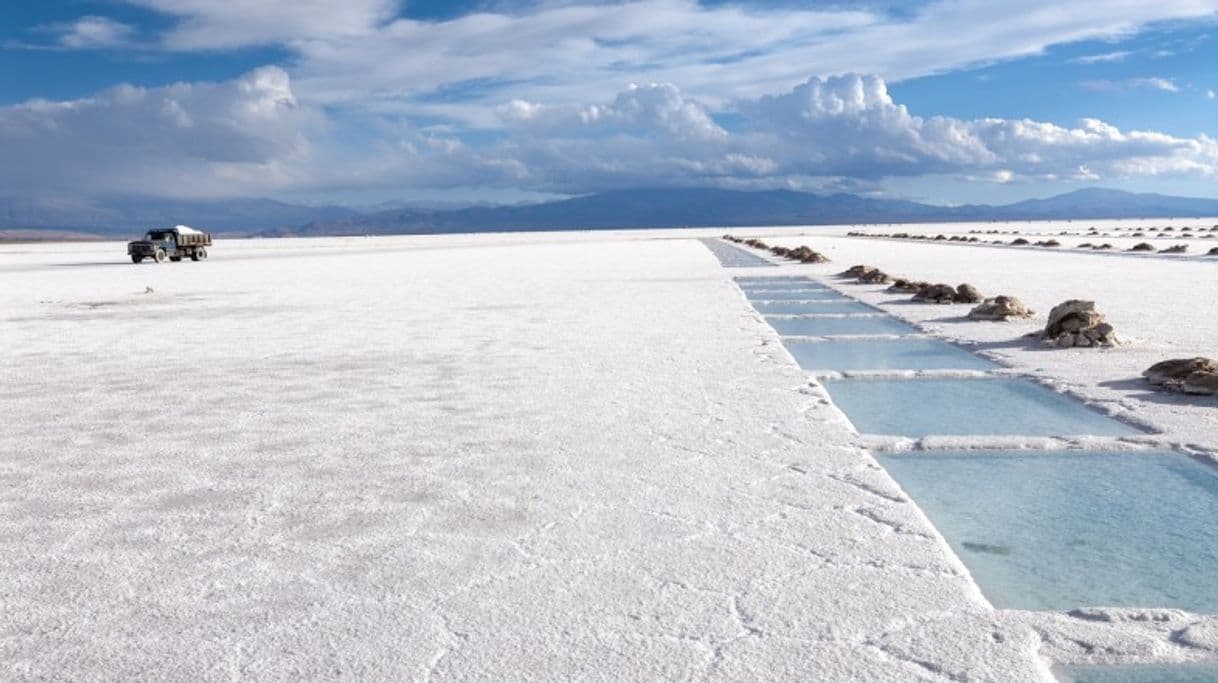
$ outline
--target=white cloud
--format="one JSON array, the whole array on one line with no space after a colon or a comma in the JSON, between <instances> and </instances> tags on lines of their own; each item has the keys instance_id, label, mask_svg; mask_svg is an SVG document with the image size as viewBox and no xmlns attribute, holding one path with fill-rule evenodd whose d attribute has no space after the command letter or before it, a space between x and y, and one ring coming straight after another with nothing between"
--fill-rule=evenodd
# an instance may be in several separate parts
<instances>
[{"instance_id":1,"label":"white cloud","mask_svg":"<svg viewBox=\"0 0 1218 683\"><path fill-rule=\"evenodd\" d=\"M1168 92L1177 93L1180 89L1173 80L1160 77L1151 77L1147 78L1135 78L1128 81L1129 84L1135 87L1143 87L1160 90Z\"/></svg>"},{"instance_id":2,"label":"white cloud","mask_svg":"<svg viewBox=\"0 0 1218 683\"><path fill-rule=\"evenodd\" d=\"M21 162L0 165L0 184L6 191L85 194L139 194L160 195L259 194L299 181L292 177L292 165L306 160L310 147L308 133L322 122L317 114L297 106L286 71L270 65L223 83L181 83L149 89L123 85L85 99L57 102L37 100L0 108L0 157Z\"/></svg>"},{"instance_id":3,"label":"white cloud","mask_svg":"<svg viewBox=\"0 0 1218 683\"><path fill-rule=\"evenodd\" d=\"M136 32L132 26L106 17L96 16L84 16L71 22L57 23L39 27L39 32L54 34L57 47L71 49L89 49L117 47L127 45Z\"/></svg>"},{"instance_id":4,"label":"white cloud","mask_svg":"<svg viewBox=\"0 0 1218 683\"><path fill-rule=\"evenodd\" d=\"M1099 63L1106 63L1121 62L1125 60L1134 53L1130 51L1113 51L1111 52L1083 56L1068 60L1072 63L1087 65Z\"/></svg>"},{"instance_id":5,"label":"white cloud","mask_svg":"<svg viewBox=\"0 0 1218 683\"><path fill-rule=\"evenodd\" d=\"M0 185L12 192L194 196L260 195L377 187L413 188L502 187L545 192L580 193L621 187L695 185L873 190L894 179L933 176L1006 183L1063 178L1096 180L1154 176L1218 176L1218 144L1210 137L1181 138L1154 131L1123 130L1094 118L1071 127L1027 119L921 117L893 99L882 77L850 75L812 79L779 93L738 101L731 127L717 123L709 104L671 84L638 85L585 103L513 101L494 111L498 133L488 140L437 129L377 126L378 118L328 116L297 101L289 74L276 67L264 67L232 81L175 85L146 89L123 85L90 98L64 102L33 101L0 109L0 157L23 160L0 168Z\"/></svg>"},{"instance_id":6,"label":"white cloud","mask_svg":"<svg viewBox=\"0 0 1218 683\"><path fill-rule=\"evenodd\" d=\"M400 0L124 0L125 2L177 18L179 22L163 36L164 47L173 50L210 50L274 44L290 44L320 40L339 40L369 35L375 32L380 24L394 16Z\"/></svg>"},{"instance_id":7,"label":"white cloud","mask_svg":"<svg viewBox=\"0 0 1218 683\"><path fill-rule=\"evenodd\" d=\"M1206 90L1206 95L1207 99L1214 100L1218 95L1216 95L1215 91L1211 89Z\"/></svg>"},{"instance_id":8,"label":"white cloud","mask_svg":"<svg viewBox=\"0 0 1218 683\"><path fill-rule=\"evenodd\" d=\"M850 75L825 79L813 78L789 91L740 104L740 130L695 136L702 126L672 125L672 119L657 112L690 112L689 121L703 121L707 108L672 86L649 86L651 109L631 118L625 127L621 118L622 100L633 101L639 89L630 89L605 106L555 107L518 101L500 111L507 127L505 141L478 149L456 146L426 150L411 159L413 169L443 168L442 178L476 178L477 183L518 185L544 191L573 192L651 185L799 186L816 187L848 181L875 187L890 178L929 175L954 175L1002 183L1060 177L1093 179L1172 174L1214 175L1218 170L1218 143L1207 137L1181 138L1150 131L1124 131L1097 119L1086 119L1074 128L1025 119L963 119L915 116L891 98L883 79Z\"/></svg>"},{"instance_id":9,"label":"white cloud","mask_svg":"<svg viewBox=\"0 0 1218 683\"><path fill-rule=\"evenodd\" d=\"M1172 79L1160 77L1144 77L1140 78L1131 78L1117 81L1111 80L1090 80L1080 83L1083 87L1093 91L1102 92L1106 91L1110 92L1133 89L1151 89L1174 93L1178 93L1181 89Z\"/></svg>"},{"instance_id":10,"label":"white cloud","mask_svg":"<svg viewBox=\"0 0 1218 683\"><path fill-rule=\"evenodd\" d=\"M1068 11L1056 0L937 0L899 15L826 3L819 9L803 9L792 3L762 9L741 3L704 5L695 0L656 0L560 2L532 0L488 4L497 9L436 22L395 18L396 0L124 0L175 18L176 22L162 37L163 47L173 50L210 50L269 44L283 45L294 55L292 70L300 101L345 109L433 118L461 125L496 126L495 109L513 99L576 105L634 82L679 83L685 92L718 109L739 98L754 98L798 85L809 74L873 73L894 81L1037 54L1056 44L1125 37L1154 22L1202 18L1218 13L1218 0L1115 0L1089 5L1086 11Z\"/></svg>"}]
</instances>

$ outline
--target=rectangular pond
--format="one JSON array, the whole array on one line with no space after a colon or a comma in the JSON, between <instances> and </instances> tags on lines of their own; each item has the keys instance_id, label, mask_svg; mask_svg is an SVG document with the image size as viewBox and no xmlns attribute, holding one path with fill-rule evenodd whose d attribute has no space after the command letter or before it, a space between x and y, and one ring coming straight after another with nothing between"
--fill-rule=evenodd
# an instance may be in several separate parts
<instances>
[{"instance_id":1,"label":"rectangular pond","mask_svg":"<svg viewBox=\"0 0 1218 683\"><path fill-rule=\"evenodd\" d=\"M719 239L713 238L704 238L700 240L712 253L724 267L775 267L775 264L757 255L731 245Z\"/></svg>"},{"instance_id":2,"label":"rectangular pond","mask_svg":"<svg viewBox=\"0 0 1218 683\"><path fill-rule=\"evenodd\" d=\"M993 435L1060 436L1089 435L1115 437L1143 434L1141 430L1092 410L1082 403L1027 380L1006 378L984 379L860 379L825 380L824 385L834 401L861 433L918 438L933 435Z\"/></svg>"},{"instance_id":3,"label":"rectangular pond","mask_svg":"<svg viewBox=\"0 0 1218 683\"><path fill-rule=\"evenodd\" d=\"M911 338L905 339L802 341L785 340L784 344L801 367L807 370L828 370L843 371L866 370L994 370L1001 366L949 343L934 339Z\"/></svg>"},{"instance_id":4,"label":"rectangular pond","mask_svg":"<svg viewBox=\"0 0 1218 683\"><path fill-rule=\"evenodd\" d=\"M879 460L946 538L991 602L998 608L1062 611L1082 607L1178 608L1201 613L1218 613L1218 490L1218 470L1173 452L976 451L956 453L919 453L879 456ZM1077 680L1211 680L1216 679L1098 678L1092 673Z\"/></svg>"},{"instance_id":5,"label":"rectangular pond","mask_svg":"<svg viewBox=\"0 0 1218 683\"><path fill-rule=\"evenodd\" d=\"M792 301L809 300L832 301L853 301L855 300L828 289L801 288L799 289L769 290L744 290L747 299L751 301Z\"/></svg>"},{"instance_id":6,"label":"rectangular pond","mask_svg":"<svg viewBox=\"0 0 1218 683\"><path fill-rule=\"evenodd\" d=\"M1183 663L1179 664L1054 667L1053 672L1060 683L1212 683L1218 680L1218 664L1210 663Z\"/></svg>"},{"instance_id":7,"label":"rectangular pond","mask_svg":"<svg viewBox=\"0 0 1218 683\"><path fill-rule=\"evenodd\" d=\"M884 315L880 316L787 318L766 317L766 321L781 335L786 336L878 335L918 334L917 329L894 317Z\"/></svg>"},{"instance_id":8,"label":"rectangular pond","mask_svg":"<svg viewBox=\"0 0 1218 683\"><path fill-rule=\"evenodd\" d=\"M807 277L803 276L743 276L733 278L734 282L742 286L749 285L759 285L773 283L785 284L792 283L800 283L819 284Z\"/></svg>"},{"instance_id":9,"label":"rectangular pond","mask_svg":"<svg viewBox=\"0 0 1218 683\"><path fill-rule=\"evenodd\" d=\"M782 283L736 283L742 290L747 292L764 291L784 291L810 289L815 290L830 291L829 288L814 282L806 280L801 281L797 280L794 280Z\"/></svg>"},{"instance_id":10,"label":"rectangular pond","mask_svg":"<svg viewBox=\"0 0 1218 683\"><path fill-rule=\"evenodd\" d=\"M833 300L831 301L782 301L756 302L752 304L759 313L781 315L822 314L875 314L883 312L862 302L847 300Z\"/></svg>"}]
</instances>

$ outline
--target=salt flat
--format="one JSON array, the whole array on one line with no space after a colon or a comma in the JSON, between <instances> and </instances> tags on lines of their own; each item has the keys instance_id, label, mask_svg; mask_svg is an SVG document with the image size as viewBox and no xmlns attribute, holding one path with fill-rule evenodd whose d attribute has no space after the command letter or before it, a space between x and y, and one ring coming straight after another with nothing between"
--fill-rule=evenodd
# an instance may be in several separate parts
<instances>
[{"instance_id":1,"label":"salt flat","mask_svg":"<svg viewBox=\"0 0 1218 683\"><path fill-rule=\"evenodd\" d=\"M1092 296L1134 345L1110 353L1048 352L1009 344L1025 327L956 322L954 309L897 304L875 287L848 291L949 337L985 341L1001 357L1159 427L1174 441L1218 446L1213 409L1150 394L1127 381L1152 360L1213 350L1218 315L1195 294L1218 265L1004 251L798 235L800 229L781 229L791 243L809 242L836 260L830 265L724 270L692 231L219 242L210 262L132 266L118 244L4 246L0 260L0 661L8 679L284 679L313 678L555 680L1050 680L1049 664L1183 661L1214 655L1215 620L1172 610L1134 612L1098 609L1075 615L993 610L937 531L864 448L822 389L806 377L730 279L737 274L833 273L856 260L925 279L972 280L988 293L1014 293L1044 312L1058 299Z\"/></svg>"}]
</instances>

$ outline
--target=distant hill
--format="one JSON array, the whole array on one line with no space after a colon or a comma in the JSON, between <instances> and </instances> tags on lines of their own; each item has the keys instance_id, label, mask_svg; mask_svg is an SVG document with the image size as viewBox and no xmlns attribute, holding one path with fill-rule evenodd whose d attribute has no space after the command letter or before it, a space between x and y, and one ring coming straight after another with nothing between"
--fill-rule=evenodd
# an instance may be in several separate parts
<instances>
[{"instance_id":1,"label":"distant hill","mask_svg":"<svg viewBox=\"0 0 1218 683\"><path fill-rule=\"evenodd\" d=\"M519 230L592 229L701 226L800 225L1006 220L1136 218L1218 216L1218 200L1139 194L1113 190L1087 189L1046 199L1028 200L1007 205L973 205L946 207L901 200L867 198L849 194L822 195L790 191L739 191L716 189L643 189L615 191L534 205L437 211L386 211L334 221L318 221L291 233L304 235L433 233Z\"/></svg>"},{"instance_id":2,"label":"distant hill","mask_svg":"<svg viewBox=\"0 0 1218 683\"><path fill-rule=\"evenodd\" d=\"M824 195L783 190L749 191L698 188L652 189L607 192L536 204L508 206L480 206L456 209L400 208L365 213L334 206L309 207L262 199L190 202L141 200L99 202L45 202L0 199L0 229L57 230L112 236L136 234L151 226L184 222L213 232L271 237L358 234L396 234L704 226L804 225L1011 220L1197 217L1218 215L1218 199L1189 198L1101 189L1085 189L1045 199L1032 199L1005 205L972 205L948 207L901 200L868 198L849 194Z\"/></svg>"},{"instance_id":3,"label":"distant hill","mask_svg":"<svg viewBox=\"0 0 1218 683\"><path fill-rule=\"evenodd\" d=\"M312 222L343 220L360 215L351 209L331 206L312 207L285 203L267 199L236 199L216 201L196 201L133 199L64 201L0 197L0 229L43 230L58 230L89 233L106 236L139 234L154 226L181 224L198 226L212 232L248 234L279 228L295 229Z\"/></svg>"}]
</instances>

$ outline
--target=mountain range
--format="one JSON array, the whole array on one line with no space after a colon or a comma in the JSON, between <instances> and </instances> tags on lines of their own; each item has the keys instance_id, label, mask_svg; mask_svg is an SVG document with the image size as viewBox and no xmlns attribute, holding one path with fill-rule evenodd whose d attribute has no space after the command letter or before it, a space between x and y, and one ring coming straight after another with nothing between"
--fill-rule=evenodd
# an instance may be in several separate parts
<instances>
[{"instance_id":1,"label":"mountain range","mask_svg":"<svg viewBox=\"0 0 1218 683\"><path fill-rule=\"evenodd\" d=\"M304 206L263 199L211 201L133 200L105 202L41 202L0 198L0 230L11 232L63 231L109 237L139 234L151 226L183 223L221 234L271 237L367 234L398 234L703 226L708 227L1060 219L1157 218L1218 216L1218 199L1179 197L1104 189L1084 189L1045 199L1032 199L1004 205L942 206L903 200L871 198L848 194L824 195L784 190L761 191L685 188L619 190L541 203L509 206L481 206L453 209L400 208L366 213L338 206Z\"/></svg>"}]
</instances>

